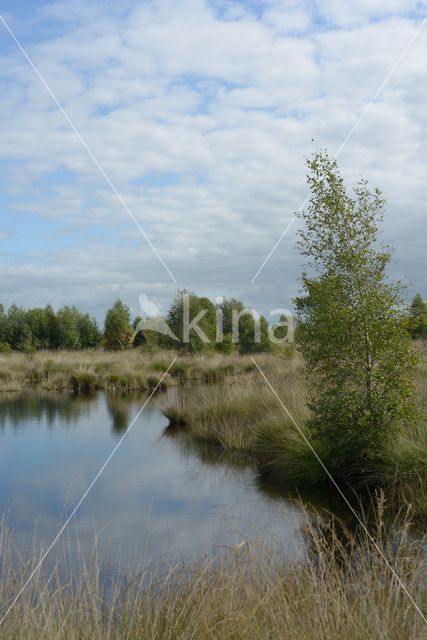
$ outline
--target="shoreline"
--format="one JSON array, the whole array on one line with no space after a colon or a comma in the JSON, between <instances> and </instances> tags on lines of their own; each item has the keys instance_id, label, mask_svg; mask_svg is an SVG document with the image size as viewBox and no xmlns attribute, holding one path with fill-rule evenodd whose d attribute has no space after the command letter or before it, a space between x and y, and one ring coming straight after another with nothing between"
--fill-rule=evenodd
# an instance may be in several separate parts
<instances>
[{"instance_id":1,"label":"shoreline","mask_svg":"<svg viewBox=\"0 0 427 640\"><path fill-rule=\"evenodd\" d=\"M138 349L117 352L101 350L38 352L30 356L16 352L0 355L0 394L28 391L89 393L100 390L119 393L142 392L151 393L176 356L176 361L164 379L158 393L174 386L181 391L163 409L172 429L181 430L185 438L220 447L225 451L249 454L256 459L259 471L272 482L284 486L309 487L329 482L323 470L297 430L293 427L276 398L262 379L250 355L211 354L184 356L169 351L145 352ZM341 479L355 489L363 487L391 487L390 492L398 506L413 505L417 518L427 522L427 361L426 357L417 372L417 403L421 417L421 422L403 433L365 470L362 478ZM303 361L298 353L293 356L258 353L255 358L284 403L303 430L309 414ZM318 442L314 446L328 468L328 451L319 450Z\"/></svg>"}]
</instances>

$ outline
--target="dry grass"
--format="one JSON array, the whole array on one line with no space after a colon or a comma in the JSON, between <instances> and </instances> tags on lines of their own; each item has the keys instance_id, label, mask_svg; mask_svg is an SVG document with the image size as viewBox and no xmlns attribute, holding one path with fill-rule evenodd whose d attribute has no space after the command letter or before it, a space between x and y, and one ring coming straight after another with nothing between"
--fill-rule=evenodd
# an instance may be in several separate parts
<instances>
[{"instance_id":1,"label":"dry grass","mask_svg":"<svg viewBox=\"0 0 427 640\"><path fill-rule=\"evenodd\" d=\"M81 640L199 640L258 640L262 638L300 640L416 640L427 637L426 623L392 575L376 547L363 532L351 533L338 523L327 525L311 521L306 524L307 552L304 562L294 565L272 552L249 543L221 558L211 557L193 566L178 565L165 573L142 572L111 584L102 584L100 563L71 568L71 560L65 557L60 572L38 572L0 627L0 639ZM306 468L300 441L284 418L282 409L263 382L249 357L217 356L213 358L180 359L168 382L206 380L223 381L220 385L180 385L177 400L167 411L187 425L178 427L180 437L198 440L206 447L213 441L227 451L257 450L261 428L270 432L269 454L288 469L291 460L285 458L292 440L302 456L297 465L298 469ZM45 372L33 386L57 390L61 380L69 380L75 373L97 376L96 384L108 376L140 376L146 381L172 362L173 354L146 354L136 351L115 354L98 352L37 354L30 360L21 354L0 355L0 377L2 388L25 385L34 371ZM427 610L425 542L411 543L408 520L389 536L380 507L373 532L376 542L425 614ZM285 360L277 356L258 355L256 359L293 414L301 424L307 415L302 365L298 358ZM0 618L19 592L37 559L26 565L17 565L11 558L11 542L4 530L0 537ZM421 495L426 495L424 478L417 467L420 485L416 487L409 464L406 474L406 502L415 502L423 484ZM409 442L405 446L414 452L425 435L424 426L404 435ZM419 382L420 407L424 410L426 397L425 372L420 371ZM402 486L393 485L397 501L402 499Z\"/></svg>"},{"instance_id":2,"label":"dry grass","mask_svg":"<svg viewBox=\"0 0 427 640\"><path fill-rule=\"evenodd\" d=\"M109 352L101 350L39 352L29 355L17 352L6 354L0 354L0 391L19 391L31 387L49 391L103 389L127 391L134 390L150 390L165 372L177 354L173 352L148 353L137 349L119 352ZM165 380L165 384L175 384L179 382L216 382L247 373L254 366L249 357L213 355L187 358L178 357Z\"/></svg>"},{"instance_id":3,"label":"dry grass","mask_svg":"<svg viewBox=\"0 0 427 640\"><path fill-rule=\"evenodd\" d=\"M201 563L190 566L178 565L165 572L144 571L108 586L100 582L100 566L96 560L87 567L83 563L75 570L68 568L68 577L41 572L36 575L0 627L0 638L19 640L34 638L38 640L199 640L259 640L266 637L272 640L419 640L426 637L426 623L392 575L376 547L364 534L354 535L333 524L327 525L318 523L306 526L307 549L304 561L294 566L265 549L261 550L249 543L223 554L222 558L208 558ZM420 544L410 544L406 525L390 540L384 530L384 523L379 522L374 533L376 542L406 586L421 610L426 611L426 578ZM9 560L7 538L3 535L1 541L0 615L5 612L31 571L31 566L15 569Z\"/></svg>"},{"instance_id":4,"label":"dry grass","mask_svg":"<svg viewBox=\"0 0 427 640\"><path fill-rule=\"evenodd\" d=\"M178 357L164 381L164 386L177 385L182 391L165 411L172 424L186 429L188 435L201 442L216 444L226 450L250 451L256 455L263 473L268 473L275 482L300 486L325 481L325 475L301 437L284 413L282 408L261 377L250 356L216 354L211 356ZM31 388L49 391L105 389L121 391L142 390L151 391L177 354L173 352L148 353L134 349L123 352L108 352L100 350L77 352L39 352L30 357L20 353L0 354L0 391L16 391ZM381 460L366 475L372 483L392 484L394 493L397 486L401 487L400 499L415 507L420 517L427 520L427 356L417 373L418 404L422 418L419 423L396 438L392 448L382 453ZM308 415L302 359L297 354L293 356L257 354L255 359L302 429ZM219 383L199 385L187 384L200 382ZM318 451L322 458L327 454Z\"/></svg>"},{"instance_id":5,"label":"dry grass","mask_svg":"<svg viewBox=\"0 0 427 640\"><path fill-rule=\"evenodd\" d=\"M328 481L327 475L256 369L251 371L249 364L246 376L236 376L231 384L208 386L185 389L165 411L165 415L170 418L171 425L183 429L189 438L217 445L228 451L233 450L246 451L256 455L259 471L271 481L288 486L298 486L311 485ZM416 381L417 397L420 419L418 423L409 427L394 440L392 447L383 451L371 469L366 469L361 482L392 487L391 492L397 505L404 503L415 507L417 516L427 522L427 357L419 368ZM306 391L302 361L298 356L292 359L286 359L275 356L257 355L256 360L302 430L309 414L306 403ZM313 446L328 468L328 452L321 449L321 445L317 441ZM305 432L306 437L310 440L310 434Z\"/></svg>"},{"instance_id":6,"label":"dry grass","mask_svg":"<svg viewBox=\"0 0 427 640\"><path fill-rule=\"evenodd\" d=\"M164 412L173 426L185 426L190 435L198 440L221 445L226 449L232 448L249 450L254 447L258 425L279 416L283 420L283 411L274 396L265 384L251 359L244 368L246 374L233 378L233 384L228 383L217 385L185 388L172 404L165 408ZM285 359L275 356L258 354L255 359L275 388L279 389L284 402L299 419L304 420L307 415L302 361L298 358Z\"/></svg>"}]
</instances>

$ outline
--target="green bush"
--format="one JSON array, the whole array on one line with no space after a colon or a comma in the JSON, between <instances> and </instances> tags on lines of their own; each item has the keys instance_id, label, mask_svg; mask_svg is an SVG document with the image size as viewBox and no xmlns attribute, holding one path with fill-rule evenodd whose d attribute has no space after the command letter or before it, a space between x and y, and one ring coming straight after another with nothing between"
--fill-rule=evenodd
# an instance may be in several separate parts
<instances>
[{"instance_id":1,"label":"green bush","mask_svg":"<svg viewBox=\"0 0 427 640\"><path fill-rule=\"evenodd\" d=\"M149 366L150 370L158 372L163 373L167 370L170 363L171 362L167 362L158 361L151 363Z\"/></svg>"},{"instance_id":2,"label":"green bush","mask_svg":"<svg viewBox=\"0 0 427 640\"><path fill-rule=\"evenodd\" d=\"M234 374L235 369L234 365L230 363L226 365L218 365L220 366L206 368L202 373L201 378L203 382L210 383L221 382L227 377Z\"/></svg>"}]
</instances>

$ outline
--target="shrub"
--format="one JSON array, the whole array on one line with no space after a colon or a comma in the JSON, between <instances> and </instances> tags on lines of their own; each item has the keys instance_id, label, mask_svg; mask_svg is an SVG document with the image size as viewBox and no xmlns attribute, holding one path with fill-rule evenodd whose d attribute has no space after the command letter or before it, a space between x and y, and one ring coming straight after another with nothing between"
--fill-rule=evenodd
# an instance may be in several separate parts
<instances>
[{"instance_id":1,"label":"shrub","mask_svg":"<svg viewBox=\"0 0 427 640\"><path fill-rule=\"evenodd\" d=\"M135 374L110 374L105 381L105 386L108 388L123 391L144 390L147 388L145 379L143 375Z\"/></svg>"},{"instance_id":2,"label":"shrub","mask_svg":"<svg viewBox=\"0 0 427 640\"><path fill-rule=\"evenodd\" d=\"M182 381L186 380L189 376L190 363L182 362L176 362L170 367L169 371L170 375Z\"/></svg>"}]
</instances>

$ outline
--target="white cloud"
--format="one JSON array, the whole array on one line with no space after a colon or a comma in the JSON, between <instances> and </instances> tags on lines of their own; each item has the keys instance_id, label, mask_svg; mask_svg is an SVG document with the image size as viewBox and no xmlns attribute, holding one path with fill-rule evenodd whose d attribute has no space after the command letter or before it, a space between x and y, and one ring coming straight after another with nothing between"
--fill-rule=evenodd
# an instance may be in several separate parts
<instances>
[{"instance_id":1,"label":"white cloud","mask_svg":"<svg viewBox=\"0 0 427 640\"><path fill-rule=\"evenodd\" d=\"M360 0L350 3L343 0L317 0L316 4L320 14L335 25L346 26L362 23L371 20L390 16L398 14L406 14L415 10L422 11L427 5L423 2L419 2L416 0Z\"/></svg>"},{"instance_id":2,"label":"white cloud","mask_svg":"<svg viewBox=\"0 0 427 640\"><path fill-rule=\"evenodd\" d=\"M314 148L311 139L335 152L416 30L418 22L408 14L414 4L399 2L350 5L330 1L317 8L334 27L319 25L311 3L267 2L260 20L248 4L234 3L233 11L197 0L175 2L157 1L118 10L107 4L72 2L51 4L38 14L40 37L28 45L29 53L180 283L214 295L242 292L251 304L288 304L300 268L292 249L292 235L285 239L260 278L260 287L250 288L247 284L306 195L304 157ZM65 229L81 225L81 249L46 251L36 264L24 254L19 267L11 269L3 288L3 296L82 304L105 309L104 298L118 282L124 296L136 297L141 290L164 300L173 290L164 269L142 238L20 53L12 48L2 59L0 117L0 160L7 173L6 189L15 218L34 211L39 224L58 222ZM386 220L386 236L395 240L410 277L420 288L427 285L421 266L425 192L427 71L423 63L427 42L427 28L419 37L353 135L339 158L346 178L353 183L362 174L383 188L390 204ZM58 31L42 27L47 16L60 22ZM96 249L88 244L91 228L99 226Z\"/></svg>"}]
</instances>

